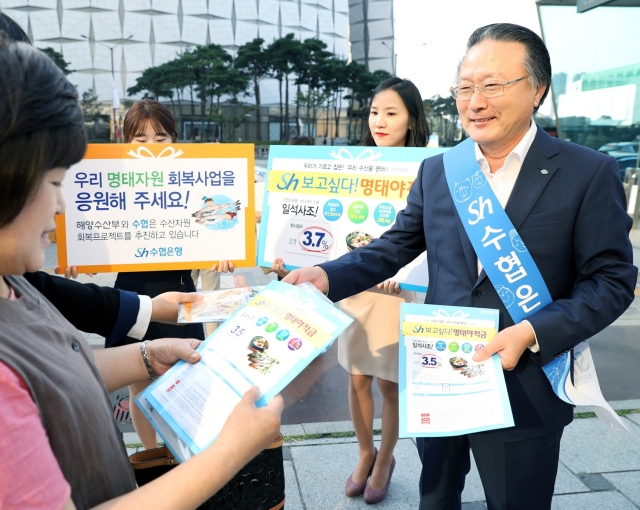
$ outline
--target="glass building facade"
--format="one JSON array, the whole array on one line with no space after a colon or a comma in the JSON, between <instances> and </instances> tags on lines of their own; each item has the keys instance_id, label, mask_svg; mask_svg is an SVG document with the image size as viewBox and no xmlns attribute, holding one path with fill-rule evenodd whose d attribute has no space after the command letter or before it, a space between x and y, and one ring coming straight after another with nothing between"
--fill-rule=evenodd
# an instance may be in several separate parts
<instances>
[{"instance_id":1,"label":"glass building facade","mask_svg":"<svg viewBox=\"0 0 640 510\"><path fill-rule=\"evenodd\" d=\"M553 101L559 137L599 150L608 151L619 160L620 166L637 166L638 143L640 134L640 0L618 0L605 3L585 12L579 12L576 4L585 0L539 0L537 4L542 34L550 53L553 70Z\"/></svg>"},{"instance_id":2,"label":"glass building facade","mask_svg":"<svg viewBox=\"0 0 640 510\"><path fill-rule=\"evenodd\" d=\"M349 0L350 22L350 37L352 60L366 66L369 71L384 70L395 75L396 59L395 50L393 0Z\"/></svg>"},{"instance_id":3,"label":"glass building facade","mask_svg":"<svg viewBox=\"0 0 640 510\"><path fill-rule=\"evenodd\" d=\"M94 90L101 101L110 100L112 95L111 72L111 52L105 45L113 47L113 63L116 85L120 98L127 97L126 90L135 84L144 69L169 61L186 48L213 43L221 45L233 55L241 45L261 36L267 44L292 32L299 39L317 37L326 43L330 51L344 58L349 58L349 0L0 0L0 9L17 21L26 31L34 45L39 48L51 47L61 53L74 71L68 78L78 87L79 94L88 90ZM276 103L278 99L278 86L276 80L265 80L262 99L264 104Z\"/></svg>"}]
</instances>

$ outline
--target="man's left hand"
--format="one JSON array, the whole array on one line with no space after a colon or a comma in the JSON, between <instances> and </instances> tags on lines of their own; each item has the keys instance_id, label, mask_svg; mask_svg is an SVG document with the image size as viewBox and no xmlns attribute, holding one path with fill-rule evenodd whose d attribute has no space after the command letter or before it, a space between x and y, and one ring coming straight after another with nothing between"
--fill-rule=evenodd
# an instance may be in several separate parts
<instances>
[{"instance_id":1,"label":"man's left hand","mask_svg":"<svg viewBox=\"0 0 640 510\"><path fill-rule=\"evenodd\" d=\"M146 351L151 366L154 372L158 375L162 375L166 372L178 361L182 359L190 363L195 363L200 360L201 356L195 349L200 345L201 341L196 339L163 338L151 341L146 344Z\"/></svg>"},{"instance_id":2,"label":"man's left hand","mask_svg":"<svg viewBox=\"0 0 640 510\"><path fill-rule=\"evenodd\" d=\"M471 358L475 361L480 362L487 360L496 353L500 356L503 369L509 371L513 370L516 366L520 358L527 348L535 343L535 338L532 327L527 322L525 322L509 327L500 332L486 345Z\"/></svg>"}]
</instances>

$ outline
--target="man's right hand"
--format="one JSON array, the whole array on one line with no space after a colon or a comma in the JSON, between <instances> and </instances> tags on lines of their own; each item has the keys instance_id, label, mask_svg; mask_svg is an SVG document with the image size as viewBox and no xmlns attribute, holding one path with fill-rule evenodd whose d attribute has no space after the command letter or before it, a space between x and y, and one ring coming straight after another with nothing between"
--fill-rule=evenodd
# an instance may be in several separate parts
<instances>
[{"instance_id":1,"label":"man's right hand","mask_svg":"<svg viewBox=\"0 0 640 510\"><path fill-rule=\"evenodd\" d=\"M324 294L328 293L329 287L328 278L326 272L321 268L317 266L312 267L304 267L293 271L286 276L282 281L293 285L305 282L311 282L318 290Z\"/></svg>"},{"instance_id":2,"label":"man's right hand","mask_svg":"<svg viewBox=\"0 0 640 510\"><path fill-rule=\"evenodd\" d=\"M173 292L166 292L151 299L152 309L150 322L159 322L169 324L176 324L178 319L180 304L187 303L196 303L204 299L204 295L193 292L191 293Z\"/></svg>"}]
</instances>

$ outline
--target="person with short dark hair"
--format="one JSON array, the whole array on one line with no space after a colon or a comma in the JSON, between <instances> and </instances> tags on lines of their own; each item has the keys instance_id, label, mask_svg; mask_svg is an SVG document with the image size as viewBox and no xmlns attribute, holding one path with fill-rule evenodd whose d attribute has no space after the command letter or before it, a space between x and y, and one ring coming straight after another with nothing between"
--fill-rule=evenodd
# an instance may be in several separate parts
<instances>
[{"instance_id":1,"label":"person with short dark hair","mask_svg":"<svg viewBox=\"0 0 640 510\"><path fill-rule=\"evenodd\" d=\"M504 23L481 27L471 35L451 94L455 98L460 120L471 141L449 150L458 157L471 146L470 166L455 163L456 158L440 155L424 160L410 191L406 208L398 214L395 225L377 240L338 259L312 268L301 268L284 279L286 283L312 282L335 302L373 285L427 251L430 280L425 303L500 310L500 332L472 358L481 363L494 354L500 355L515 427L451 437L418 438L417 444L422 463L420 483L421 510L458 510L472 452L482 481L489 510L548 510L551 506L559 459L560 443L564 428L573 420L573 407L556 396L542 367L614 322L633 301L637 277L629 236L632 221L626 211L626 200L615 158L550 136L531 119L546 97L552 78L550 56L540 36L525 27ZM512 300L488 278L466 230L473 226L462 222L456 206L464 197L451 195L447 175L452 168L476 171L478 186L488 184L493 194L491 214L501 206L513 227L502 246L506 257L513 250L529 252L552 301L536 308L534 302ZM508 307L519 307L530 306L527 318L516 323Z\"/></svg>"},{"instance_id":2,"label":"person with short dark hair","mask_svg":"<svg viewBox=\"0 0 640 510\"><path fill-rule=\"evenodd\" d=\"M25 279L48 299L69 322L82 331L105 337L105 346L119 343L125 336L142 337L151 321L176 324L180 303L198 300L198 295L182 293L165 293L150 299L146 296L139 296L134 293L88 283L84 284L68 279L77 277L77 270L70 266L65 272L66 278L59 278L42 271L28 272L24 274ZM28 37L19 25L4 13L0 12L0 30L5 30L11 41L30 43Z\"/></svg>"},{"instance_id":3,"label":"person with short dark hair","mask_svg":"<svg viewBox=\"0 0 640 510\"><path fill-rule=\"evenodd\" d=\"M66 510L116 507L124 509L155 508L195 509L219 489L251 459L271 443L278 432L282 405L280 396L260 410L255 407L260 390L252 388L233 411L213 446L140 489L136 489L135 478L113 415L107 392L148 379L151 372L160 375L181 359L194 364L201 356L194 350L201 342L191 339L161 339L144 346L150 373L138 345L92 351L83 336L39 293L20 275L37 270L43 264L49 233L55 229L54 215L64 213L65 206L60 189L68 168L82 160L86 149L86 134L75 88L45 54L24 43L11 43L6 33L0 31L0 220L0 400L3 404L0 422L3 444L0 450L0 505L4 508L36 509L57 508Z\"/></svg>"}]
</instances>

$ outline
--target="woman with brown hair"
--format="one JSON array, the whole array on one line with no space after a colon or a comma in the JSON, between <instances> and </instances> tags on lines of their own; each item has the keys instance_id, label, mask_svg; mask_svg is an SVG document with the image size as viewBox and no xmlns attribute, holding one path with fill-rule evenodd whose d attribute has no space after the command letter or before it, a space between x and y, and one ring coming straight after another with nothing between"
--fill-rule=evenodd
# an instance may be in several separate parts
<instances>
[{"instance_id":1,"label":"woman with brown hair","mask_svg":"<svg viewBox=\"0 0 640 510\"><path fill-rule=\"evenodd\" d=\"M178 136L174 117L172 113L163 105L155 100L144 99L133 104L126 115L123 124L124 143L138 143L142 144L165 143L170 143L175 142Z\"/></svg>"},{"instance_id":2,"label":"woman with brown hair","mask_svg":"<svg viewBox=\"0 0 640 510\"><path fill-rule=\"evenodd\" d=\"M155 144L176 142L177 132L174 117L166 107L154 100L145 99L135 103L126 114L123 125L125 143ZM154 297L165 292L173 291L186 292L195 292L196 288L191 277L191 270L152 271L118 273L114 288ZM129 385L130 399L130 412L134 426L144 447L148 449L157 447L157 439L156 432L134 401L135 397L149 385L149 380ZM202 324L189 324L180 326L157 323L151 323L141 341L165 338L194 338L200 340L204 339ZM126 337L123 344L137 343L141 340Z\"/></svg>"}]
</instances>

